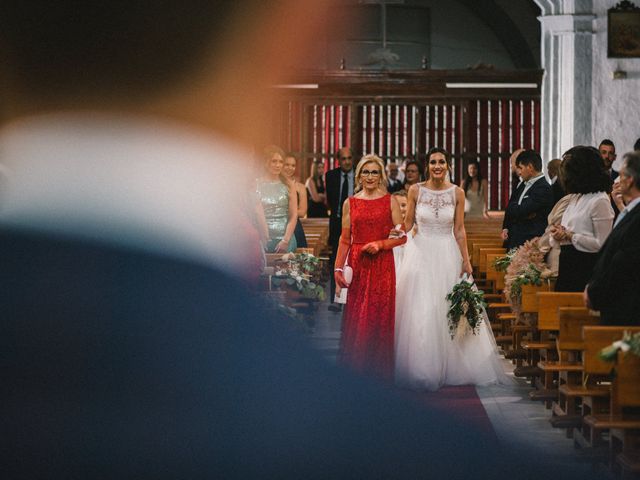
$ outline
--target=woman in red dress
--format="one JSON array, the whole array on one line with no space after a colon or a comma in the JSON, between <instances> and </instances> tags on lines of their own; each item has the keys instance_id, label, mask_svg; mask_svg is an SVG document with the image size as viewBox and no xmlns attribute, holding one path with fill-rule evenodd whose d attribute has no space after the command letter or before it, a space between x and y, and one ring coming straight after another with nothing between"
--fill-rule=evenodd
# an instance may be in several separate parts
<instances>
[{"instance_id":1,"label":"woman in red dress","mask_svg":"<svg viewBox=\"0 0 640 480\"><path fill-rule=\"evenodd\" d=\"M396 199L386 192L386 175L383 161L375 155L367 155L360 161L356 170L356 194L344 202L342 213L342 233L336 258L336 268L334 273L337 287L349 289L343 319L341 346L339 358L342 363L360 373L371 374L389 380L393 379L394 365L395 290L395 269L392 248L406 242L406 237L389 239L389 232L397 225L403 224L400 207ZM347 285L343 273L345 262L354 270L351 283Z\"/></svg>"}]
</instances>

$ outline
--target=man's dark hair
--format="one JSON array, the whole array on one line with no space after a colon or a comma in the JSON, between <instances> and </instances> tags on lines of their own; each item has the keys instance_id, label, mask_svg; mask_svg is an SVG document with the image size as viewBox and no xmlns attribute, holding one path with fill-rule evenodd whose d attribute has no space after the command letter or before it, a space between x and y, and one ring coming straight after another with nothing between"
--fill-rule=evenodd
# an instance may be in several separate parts
<instances>
[{"instance_id":1,"label":"man's dark hair","mask_svg":"<svg viewBox=\"0 0 640 480\"><path fill-rule=\"evenodd\" d=\"M534 150L525 150L517 156L515 161L516 165L520 165L524 166L528 165L532 165L536 171L541 172L542 170L542 160L540 154Z\"/></svg>"},{"instance_id":2,"label":"man's dark hair","mask_svg":"<svg viewBox=\"0 0 640 480\"><path fill-rule=\"evenodd\" d=\"M603 145L610 146L614 148L615 150L615 146L612 140L606 138L602 140L599 145L598 148Z\"/></svg>"},{"instance_id":3,"label":"man's dark hair","mask_svg":"<svg viewBox=\"0 0 640 480\"><path fill-rule=\"evenodd\" d=\"M159 2L139 0L91 0L58 2L45 0L6 0L0 6L0 60L14 82L32 97L64 97L77 94L106 95L117 93L135 95L156 93L163 87L171 86L192 73L215 39L215 34L227 25L236 2L228 0L170 0Z\"/></svg>"},{"instance_id":4,"label":"man's dark hair","mask_svg":"<svg viewBox=\"0 0 640 480\"><path fill-rule=\"evenodd\" d=\"M568 193L578 193L582 194L600 192L605 192L610 193L612 188L612 181L610 176L605 169L604 163L598 149L590 146L576 146L564 153L560 169L560 180L567 194Z\"/></svg>"},{"instance_id":5,"label":"man's dark hair","mask_svg":"<svg viewBox=\"0 0 640 480\"><path fill-rule=\"evenodd\" d=\"M640 190L640 151L628 152L630 153L625 154L623 161L623 168L625 171L625 175L633 178L635 188Z\"/></svg>"},{"instance_id":6,"label":"man's dark hair","mask_svg":"<svg viewBox=\"0 0 640 480\"><path fill-rule=\"evenodd\" d=\"M634 151L636 151L640 150L640 138L638 138L634 144Z\"/></svg>"}]
</instances>

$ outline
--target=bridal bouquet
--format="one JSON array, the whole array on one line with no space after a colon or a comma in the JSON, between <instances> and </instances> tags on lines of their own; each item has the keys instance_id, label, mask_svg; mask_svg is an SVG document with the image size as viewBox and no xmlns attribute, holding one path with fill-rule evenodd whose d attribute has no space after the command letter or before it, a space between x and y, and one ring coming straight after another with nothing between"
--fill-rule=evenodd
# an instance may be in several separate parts
<instances>
[{"instance_id":1,"label":"bridal bouquet","mask_svg":"<svg viewBox=\"0 0 640 480\"><path fill-rule=\"evenodd\" d=\"M484 292L478 289L473 282L463 278L460 282L456 284L446 298L450 303L450 307L448 313L450 335L453 340L457 335L464 335L469 329L474 334L476 334L484 316L484 309L487 305L484 299Z\"/></svg>"},{"instance_id":2,"label":"bridal bouquet","mask_svg":"<svg viewBox=\"0 0 640 480\"><path fill-rule=\"evenodd\" d=\"M617 355L618 351L622 351L624 353L630 352L636 356L640 356L640 332L631 335L629 332L625 332L622 339L615 342L601 350L600 354L600 358L610 362L614 361Z\"/></svg>"}]
</instances>

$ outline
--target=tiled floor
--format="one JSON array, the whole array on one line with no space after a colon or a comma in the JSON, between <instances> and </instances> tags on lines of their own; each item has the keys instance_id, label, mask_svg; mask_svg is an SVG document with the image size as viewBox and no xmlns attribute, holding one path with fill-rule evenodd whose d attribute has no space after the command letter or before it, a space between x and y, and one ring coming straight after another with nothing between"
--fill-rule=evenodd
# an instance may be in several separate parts
<instances>
[{"instance_id":1,"label":"tiled floor","mask_svg":"<svg viewBox=\"0 0 640 480\"><path fill-rule=\"evenodd\" d=\"M475 387L499 440L507 445L524 448L543 459L545 463L569 466L573 469L582 470L587 477L597 472L597 476L606 480L614 477L601 465L594 465L591 456L574 447L572 439L566 438L565 430L552 428L549 422L551 414L542 403L529 400L528 394L531 389L523 379L512 377L512 363L503 359L505 371L513 380L512 385L498 385L482 387ZM341 313L328 312L326 304L321 304L315 317L315 325L312 339L315 346L331 361L335 361L339 346L341 322Z\"/></svg>"}]
</instances>

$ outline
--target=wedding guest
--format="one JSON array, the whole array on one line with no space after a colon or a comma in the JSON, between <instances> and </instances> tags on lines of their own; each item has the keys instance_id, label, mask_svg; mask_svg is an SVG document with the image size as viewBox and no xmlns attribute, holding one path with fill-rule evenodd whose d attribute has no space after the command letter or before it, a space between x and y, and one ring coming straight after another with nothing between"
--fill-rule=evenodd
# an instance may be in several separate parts
<instances>
[{"instance_id":1,"label":"wedding guest","mask_svg":"<svg viewBox=\"0 0 640 480\"><path fill-rule=\"evenodd\" d=\"M404 190L408 192L411 186L418 183L422 181L423 171L422 167L418 161L414 160L410 160L406 162L405 169L405 177L403 186Z\"/></svg>"},{"instance_id":2,"label":"wedding guest","mask_svg":"<svg viewBox=\"0 0 640 480\"><path fill-rule=\"evenodd\" d=\"M392 195L397 201L399 205L403 221L405 217L407 209L408 201L408 195L405 190L401 190L393 193ZM397 277L397 273L402 262L406 245L406 242L405 244L397 246L393 248L395 268L396 268L396 279ZM407 236L407 244L411 239L411 232Z\"/></svg>"},{"instance_id":3,"label":"wedding guest","mask_svg":"<svg viewBox=\"0 0 640 480\"><path fill-rule=\"evenodd\" d=\"M640 311L640 275L640 250L638 242L640 235L640 210L637 206L640 202L640 152L636 151L625 155L620 173L621 191L627 206L621 211L612 230L601 251L591 277L584 291L585 306L600 311L602 325L640 325L638 312Z\"/></svg>"},{"instance_id":4,"label":"wedding guest","mask_svg":"<svg viewBox=\"0 0 640 480\"><path fill-rule=\"evenodd\" d=\"M558 278L555 291L576 292L583 291L587 282L592 275L599 251L611 232L614 215L608 194L611 190L611 179L598 151L594 147L576 146L564 153L560 169L560 175L567 194L577 194L568 203L560 222L554 224L550 229L551 237L550 242L552 246L560 245L560 250Z\"/></svg>"},{"instance_id":5,"label":"wedding guest","mask_svg":"<svg viewBox=\"0 0 640 480\"><path fill-rule=\"evenodd\" d=\"M562 186L562 182L559 179L559 173L561 161L560 159L553 159L547 163L547 172L552 191L554 205L566 194Z\"/></svg>"},{"instance_id":6,"label":"wedding guest","mask_svg":"<svg viewBox=\"0 0 640 480\"><path fill-rule=\"evenodd\" d=\"M471 160L467 166L467 174L460 185L463 189L465 193L465 217L481 217L488 218L488 182L482 175L480 163L476 160Z\"/></svg>"},{"instance_id":7,"label":"wedding guest","mask_svg":"<svg viewBox=\"0 0 640 480\"><path fill-rule=\"evenodd\" d=\"M294 233L296 240L297 248L307 248L307 243L305 233L300 219L305 217L307 214L307 194L305 186L301 183L297 181L296 175L297 159L294 153L290 153L285 156L283 170L283 174L288 182L290 190L296 194L297 208L297 215L298 217L295 228Z\"/></svg>"},{"instance_id":8,"label":"wedding guest","mask_svg":"<svg viewBox=\"0 0 640 480\"><path fill-rule=\"evenodd\" d=\"M310 174L305 183L308 194L308 209L307 214L308 218L324 218L328 217L327 201L325 191L324 174L325 164L323 160L312 161Z\"/></svg>"},{"instance_id":9,"label":"wedding guest","mask_svg":"<svg viewBox=\"0 0 640 480\"><path fill-rule=\"evenodd\" d=\"M386 186L386 175L383 161L375 155L366 155L360 161L355 171L356 194L345 201L342 210L342 230L335 262L335 281L338 288L348 288L347 301L343 316L342 336L339 358L341 362L357 372L373 375L390 381L393 377L394 365L395 291L396 285L393 248L404 243L406 237L390 239L388 234L396 225L404 223L396 197L382 191L380 187ZM353 277L350 283L346 282L343 273L346 263L353 269Z\"/></svg>"},{"instance_id":10,"label":"wedding guest","mask_svg":"<svg viewBox=\"0 0 640 480\"><path fill-rule=\"evenodd\" d=\"M618 176L618 172L613 169L612 167L616 159L616 152L615 145L612 140L608 139L603 139L600 143L598 147L599 153L604 163L604 167L607 172L611 178L611 180L615 180Z\"/></svg>"},{"instance_id":11,"label":"wedding guest","mask_svg":"<svg viewBox=\"0 0 640 480\"><path fill-rule=\"evenodd\" d=\"M326 196L328 205L330 209L329 230L329 244L331 248L331 254L329 262L330 268L334 268L336 255L342 230L342 208L346 199L353 195L355 187L354 168L354 154L352 148L348 147L342 147L336 153L336 157L339 162L339 166L328 171L325 177L326 183ZM333 303L336 289L336 284L332 275L330 287L330 299L332 303L327 308L336 313L342 311L342 305Z\"/></svg>"},{"instance_id":12,"label":"wedding guest","mask_svg":"<svg viewBox=\"0 0 640 480\"><path fill-rule=\"evenodd\" d=\"M522 245L526 241L543 234L547 226L547 217L553 205L553 199L551 189L542 172L542 160L538 152L531 150L524 150L515 157L515 164L522 181L521 185L517 187L510 199L504 216L502 237L506 242L506 247L510 249Z\"/></svg>"},{"instance_id":13,"label":"wedding guest","mask_svg":"<svg viewBox=\"0 0 640 480\"><path fill-rule=\"evenodd\" d=\"M386 167L388 183L387 184L387 191L392 194L403 189L403 183L399 177L399 169L398 165L394 162L389 162Z\"/></svg>"},{"instance_id":14,"label":"wedding guest","mask_svg":"<svg viewBox=\"0 0 640 480\"><path fill-rule=\"evenodd\" d=\"M297 220L297 204L295 192L289 185L283 173L285 151L274 145L269 145L263 151L262 158L264 162L264 175L258 180L257 187L258 194L263 206L265 215L269 230L269 239L265 250L270 253L290 252L295 251L297 245L294 231Z\"/></svg>"}]
</instances>

